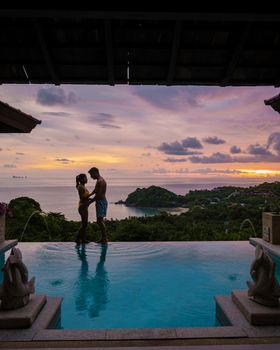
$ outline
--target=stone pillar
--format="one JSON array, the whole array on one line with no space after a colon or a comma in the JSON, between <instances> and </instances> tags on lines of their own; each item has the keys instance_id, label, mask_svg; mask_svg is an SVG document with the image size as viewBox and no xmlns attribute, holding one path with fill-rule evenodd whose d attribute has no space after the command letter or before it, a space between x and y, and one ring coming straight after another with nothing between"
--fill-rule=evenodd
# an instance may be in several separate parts
<instances>
[{"instance_id":1,"label":"stone pillar","mask_svg":"<svg viewBox=\"0 0 280 350\"><path fill-rule=\"evenodd\" d=\"M1 215L0 216L0 244L5 241L5 214Z\"/></svg>"},{"instance_id":2,"label":"stone pillar","mask_svg":"<svg viewBox=\"0 0 280 350\"><path fill-rule=\"evenodd\" d=\"M272 244L280 245L280 215L278 214L267 212L263 212L262 215L262 228L263 226L262 234L262 238Z\"/></svg>"}]
</instances>

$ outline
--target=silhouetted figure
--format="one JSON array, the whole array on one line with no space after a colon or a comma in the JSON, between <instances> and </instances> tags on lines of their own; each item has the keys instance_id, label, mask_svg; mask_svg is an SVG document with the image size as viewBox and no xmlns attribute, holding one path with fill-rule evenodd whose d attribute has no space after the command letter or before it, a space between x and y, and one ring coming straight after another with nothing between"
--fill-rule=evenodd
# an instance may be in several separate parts
<instances>
[{"instance_id":1,"label":"silhouetted figure","mask_svg":"<svg viewBox=\"0 0 280 350\"><path fill-rule=\"evenodd\" d=\"M255 253L255 259L251 266L250 272L253 282L247 282L249 288L248 293L250 299L260 304L268 306L279 306L280 287L276 278L275 277L275 264L271 257L264 251L262 245L257 245Z\"/></svg>"},{"instance_id":2,"label":"silhouetted figure","mask_svg":"<svg viewBox=\"0 0 280 350\"><path fill-rule=\"evenodd\" d=\"M75 241L78 245L82 243L89 243L89 241L86 236L86 231L88 223L88 207L90 204L90 196L93 195L94 191L90 193L87 189L85 185L88 182L86 174L81 174L77 176L76 177L76 188L77 188L80 200L79 201L78 211L81 217L81 226L79 230Z\"/></svg>"},{"instance_id":3,"label":"silhouetted figure","mask_svg":"<svg viewBox=\"0 0 280 350\"><path fill-rule=\"evenodd\" d=\"M89 317L92 318L98 317L101 311L105 309L108 302L108 287L109 281L106 270L104 265L106 258L107 249L107 245L101 245L101 253L99 261L97 264L94 276L92 277L90 274L88 265L85 245L81 245L81 246L77 248L77 252L78 256L81 261L81 267L79 276L78 281L79 289L78 294L76 298L76 310L81 311L88 310Z\"/></svg>"},{"instance_id":4,"label":"silhouetted figure","mask_svg":"<svg viewBox=\"0 0 280 350\"><path fill-rule=\"evenodd\" d=\"M101 239L96 242L99 243L104 244L108 243L107 232L104 219L106 218L107 212L108 203L106 198L106 194L107 184L103 177L100 174L98 169L94 167L93 167L88 171L92 179L96 180L95 191L94 189L95 194L94 198L90 200L90 203L94 202L95 200L96 204L96 212L97 222L100 228L101 232Z\"/></svg>"},{"instance_id":5,"label":"silhouetted figure","mask_svg":"<svg viewBox=\"0 0 280 350\"><path fill-rule=\"evenodd\" d=\"M16 309L24 306L28 304L30 296L30 294L35 292L35 286L34 288L35 278L34 276L29 282L28 280L28 271L26 266L22 260L22 255L21 251L17 248L13 247L11 253L6 262L4 268L4 278L3 283L0 287L0 298L2 301L1 308L7 310L12 309Z\"/></svg>"}]
</instances>

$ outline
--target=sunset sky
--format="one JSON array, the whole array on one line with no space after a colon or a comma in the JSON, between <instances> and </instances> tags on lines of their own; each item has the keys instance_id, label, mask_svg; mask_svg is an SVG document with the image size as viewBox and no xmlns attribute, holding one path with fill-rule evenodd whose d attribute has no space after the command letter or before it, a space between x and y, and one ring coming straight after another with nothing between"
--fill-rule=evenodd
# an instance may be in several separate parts
<instances>
[{"instance_id":1,"label":"sunset sky","mask_svg":"<svg viewBox=\"0 0 280 350\"><path fill-rule=\"evenodd\" d=\"M111 178L145 177L166 178L176 177L185 181L203 178L227 178L242 179L261 177L270 181L280 179L280 114L264 104L264 100L278 94L280 90L272 87L208 87L180 86L176 87L156 86L90 86L62 85L57 87L49 85L0 85L0 100L43 121L29 134L1 134L0 153L1 165L1 177L24 176L48 176L52 177L73 176L81 172L85 172L92 166L98 166L104 175Z\"/></svg>"}]
</instances>

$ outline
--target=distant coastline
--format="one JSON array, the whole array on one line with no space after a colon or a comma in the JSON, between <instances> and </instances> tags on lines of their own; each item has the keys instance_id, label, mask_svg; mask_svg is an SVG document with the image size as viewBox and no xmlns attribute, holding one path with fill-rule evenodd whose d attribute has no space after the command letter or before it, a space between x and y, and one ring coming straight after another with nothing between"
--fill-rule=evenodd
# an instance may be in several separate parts
<instances>
[{"instance_id":1,"label":"distant coastline","mask_svg":"<svg viewBox=\"0 0 280 350\"><path fill-rule=\"evenodd\" d=\"M12 199L20 197L28 197L33 198L40 203L43 211L48 212L50 211L63 213L68 220L79 220L80 218L77 208L77 192L75 187L70 181L68 177L63 182L58 179L52 180L52 177L48 183L42 179L30 177L25 178L0 178L0 195L1 201L8 203ZM144 205L140 207L114 204L121 198L125 200L127 196L139 187L145 187L150 186L143 183L139 180L138 185L117 185L111 181L108 184L107 197L109 204L107 219L116 219L120 220L126 218L134 216L135 217L152 216L159 213L159 209L152 208L148 205ZM214 197L220 197L221 191L212 195L208 192L215 188L226 186L222 183L217 182L213 184L206 183L204 184L177 183L160 185L162 187L176 194L184 196L188 193L195 191L204 191L200 193L205 195L205 197L213 197L210 202L214 202ZM95 208L91 205L90 212L90 220L95 221ZM249 182L238 186L247 187L256 185ZM171 207L168 205L162 205L160 209L164 210ZM189 207L192 201L190 197L186 207ZM88 189L93 189L93 183L88 185ZM231 186L236 186L236 184L227 184L226 187ZM202 205L201 201L196 199L198 205Z\"/></svg>"},{"instance_id":2,"label":"distant coastline","mask_svg":"<svg viewBox=\"0 0 280 350\"><path fill-rule=\"evenodd\" d=\"M120 205L109 205L109 211L115 207L124 211L132 209L140 213L140 209L136 205L153 205L156 212L148 216L144 215L126 215L124 221L118 217L114 220L107 220L107 227L110 234L110 241L193 241L248 240L251 236L261 237L262 231L262 212L280 213L280 181L270 183L266 182L256 186L243 187L229 186L223 186L208 190L190 190L184 195L180 195L156 186L151 186L147 188L138 188L132 192L127 190L127 204L135 204L135 207L128 207ZM39 217L35 220L31 220L29 227L24 236L24 241L73 241L80 226L80 219L74 220L68 220L60 209L65 210L65 203L69 202L65 192L54 190L58 204L62 202L57 199L64 197L64 201L60 206L54 207L53 200L51 210L44 215L44 219ZM17 198L10 202L10 208L17 220L8 217L7 239L19 239L27 221L34 211L44 210L40 202L31 197L31 193L26 197ZM98 226L96 222L94 206L89 210L92 217L89 226L89 238L93 241L98 235ZM161 201L174 205L172 209L177 215L172 215L165 210L171 206L161 205L157 210L155 206ZM77 194L74 188L70 203L71 207L75 209L73 198L77 199ZM184 210L182 213L176 206L185 204ZM48 199L49 193L46 189L44 198ZM124 194L122 187L118 192L119 195ZM250 226L243 225L249 222Z\"/></svg>"}]
</instances>

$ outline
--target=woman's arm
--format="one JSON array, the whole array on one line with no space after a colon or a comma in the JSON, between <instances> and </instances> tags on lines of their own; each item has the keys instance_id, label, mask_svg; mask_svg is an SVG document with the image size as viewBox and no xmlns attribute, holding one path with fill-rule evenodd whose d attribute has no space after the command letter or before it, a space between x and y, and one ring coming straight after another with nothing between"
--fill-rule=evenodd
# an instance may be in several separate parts
<instances>
[{"instance_id":1,"label":"woman's arm","mask_svg":"<svg viewBox=\"0 0 280 350\"><path fill-rule=\"evenodd\" d=\"M96 192L95 188L89 195L89 197L96 193Z\"/></svg>"},{"instance_id":2,"label":"woman's arm","mask_svg":"<svg viewBox=\"0 0 280 350\"><path fill-rule=\"evenodd\" d=\"M87 199L89 198L91 194L87 194L88 191L82 186L79 186L78 190L80 198L81 199Z\"/></svg>"}]
</instances>

